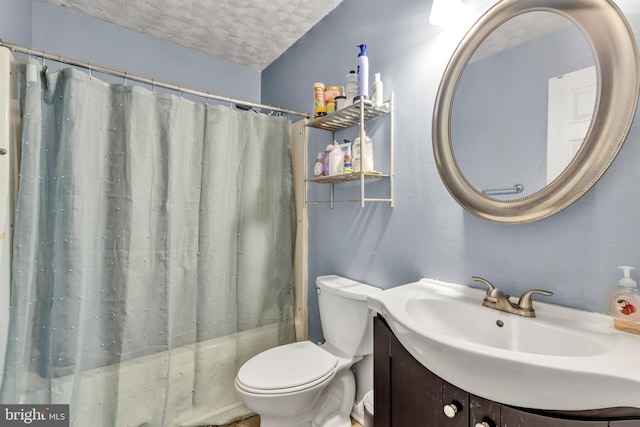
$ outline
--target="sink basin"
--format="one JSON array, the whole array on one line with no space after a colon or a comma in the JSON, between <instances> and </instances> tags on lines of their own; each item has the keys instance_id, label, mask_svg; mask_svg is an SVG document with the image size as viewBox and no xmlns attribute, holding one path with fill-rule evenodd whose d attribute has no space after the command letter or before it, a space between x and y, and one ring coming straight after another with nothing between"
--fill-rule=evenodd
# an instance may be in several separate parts
<instances>
[{"instance_id":1,"label":"sink basin","mask_svg":"<svg viewBox=\"0 0 640 427\"><path fill-rule=\"evenodd\" d=\"M450 337L466 342L517 352L573 357L588 356L605 353L610 347L605 337L562 326L511 315L503 315L499 312L482 306L476 302L465 306L462 312L461 301L429 297L415 297L406 304L406 313L420 323L427 324Z\"/></svg>"},{"instance_id":2,"label":"sink basin","mask_svg":"<svg viewBox=\"0 0 640 427\"><path fill-rule=\"evenodd\" d=\"M417 282L385 290L369 297L368 301L370 308L383 316L403 346L425 367L452 384L479 396L505 404L536 409L570 411L601 409L615 407L640 407L640 372L637 362L640 352L640 337L615 330L609 316L555 305L535 300L536 318L526 318L481 306L485 291L476 288L429 279L423 279Z\"/></svg>"}]
</instances>

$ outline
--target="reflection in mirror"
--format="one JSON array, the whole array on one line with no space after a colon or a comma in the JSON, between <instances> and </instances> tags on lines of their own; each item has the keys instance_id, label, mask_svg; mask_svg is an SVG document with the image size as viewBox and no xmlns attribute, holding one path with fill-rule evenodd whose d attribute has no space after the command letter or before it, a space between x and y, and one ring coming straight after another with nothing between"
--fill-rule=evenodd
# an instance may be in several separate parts
<instances>
[{"instance_id":1,"label":"reflection in mirror","mask_svg":"<svg viewBox=\"0 0 640 427\"><path fill-rule=\"evenodd\" d=\"M578 27L554 12L535 11L518 15L502 24L483 41L467 64L456 88L451 114L451 144L459 169L472 186L492 199L507 201L522 198L539 191L556 178L569 163L582 144L593 117L598 85L594 58L589 41ZM522 192L509 191L516 188Z\"/></svg>"},{"instance_id":2,"label":"reflection in mirror","mask_svg":"<svg viewBox=\"0 0 640 427\"><path fill-rule=\"evenodd\" d=\"M488 221L510 224L524 224L543 219L562 211L584 195L609 168L623 144L635 115L640 89L640 57L630 24L611 0L499 0L468 31L454 52L444 72L435 100L432 128L434 158L442 181L453 198L470 213ZM581 82L572 96L579 102L567 103L574 110L567 115L569 123L577 118L585 122L591 117L585 137L569 133L561 145L570 150L567 159L579 147L567 166L548 184L547 169L551 179L567 160L551 167L547 163L547 132L555 135L557 131L547 129L549 110L536 97L548 97L549 79L561 80L595 64L597 74L595 94L580 90ZM521 21L532 16L538 29L542 19L563 17L563 27L535 39L511 43L507 49L470 62L478 47L488 46L487 37L498 38L508 23L528 34L533 30ZM482 189L520 188L518 184L525 188L517 196L483 195ZM513 53L526 47L530 52L525 59ZM503 65L488 65L490 57L501 60ZM531 75L544 74L543 83L531 79ZM512 99L524 101L516 107ZM527 125L534 120L540 120L536 126ZM549 150L555 161L555 148ZM495 177L494 170L498 170L503 174ZM503 58L513 55L511 61ZM595 98L595 107L589 106Z\"/></svg>"}]
</instances>

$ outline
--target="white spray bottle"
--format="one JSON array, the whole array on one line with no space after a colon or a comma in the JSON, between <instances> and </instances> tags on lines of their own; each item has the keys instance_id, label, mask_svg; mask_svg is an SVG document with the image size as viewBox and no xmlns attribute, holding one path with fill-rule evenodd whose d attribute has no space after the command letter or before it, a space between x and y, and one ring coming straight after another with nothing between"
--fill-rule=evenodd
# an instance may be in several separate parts
<instances>
[{"instance_id":1,"label":"white spray bottle","mask_svg":"<svg viewBox=\"0 0 640 427\"><path fill-rule=\"evenodd\" d=\"M357 77L358 95L359 99L368 98L369 80L369 69L368 54L366 48L368 47L364 44L357 45L360 49L360 53L358 54L357 69Z\"/></svg>"}]
</instances>

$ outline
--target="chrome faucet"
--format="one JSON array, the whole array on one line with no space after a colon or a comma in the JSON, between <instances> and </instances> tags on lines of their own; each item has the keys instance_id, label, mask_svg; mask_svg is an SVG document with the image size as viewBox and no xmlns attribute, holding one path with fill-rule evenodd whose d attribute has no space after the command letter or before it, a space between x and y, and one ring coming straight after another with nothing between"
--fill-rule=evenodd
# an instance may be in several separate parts
<instances>
[{"instance_id":1,"label":"chrome faucet","mask_svg":"<svg viewBox=\"0 0 640 427\"><path fill-rule=\"evenodd\" d=\"M486 287L486 295L481 305L501 311L517 315L531 318L535 317L535 311L532 304L532 294L539 294L549 296L554 294L551 291L536 289L526 291L520 298L517 304L510 301L510 296L505 294L500 290L496 288L487 280L476 276L472 276L472 280L483 283Z\"/></svg>"}]
</instances>

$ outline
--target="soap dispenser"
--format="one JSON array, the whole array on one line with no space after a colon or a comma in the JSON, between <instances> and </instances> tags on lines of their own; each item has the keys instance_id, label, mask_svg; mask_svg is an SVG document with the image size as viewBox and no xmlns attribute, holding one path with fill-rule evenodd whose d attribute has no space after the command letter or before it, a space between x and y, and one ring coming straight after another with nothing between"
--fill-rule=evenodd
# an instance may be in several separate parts
<instances>
[{"instance_id":1,"label":"soap dispenser","mask_svg":"<svg viewBox=\"0 0 640 427\"><path fill-rule=\"evenodd\" d=\"M610 306L611 314L613 318L615 328L623 331L640 335L640 293L638 290L636 282L630 277L630 272L635 268L630 266L620 266L619 268L623 270L624 277L620 280L618 285L611 294Z\"/></svg>"}]
</instances>

